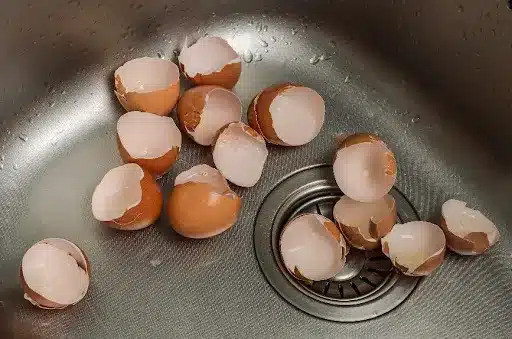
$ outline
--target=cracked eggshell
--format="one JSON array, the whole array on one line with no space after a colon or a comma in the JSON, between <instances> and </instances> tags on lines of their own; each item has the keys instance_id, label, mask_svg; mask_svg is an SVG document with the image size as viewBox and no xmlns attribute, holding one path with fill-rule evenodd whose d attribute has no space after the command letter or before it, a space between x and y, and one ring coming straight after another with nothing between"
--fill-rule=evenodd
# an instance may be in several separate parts
<instances>
[{"instance_id":1,"label":"cracked eggshell","mask_svg":"<svg viewBox=\"0 0 512 339\"><path fill-rule=\"evenodd\" d=\"M343 193L354 200L362 202L369 202L378 200L385 196L391 189L396 182L397 166L394 155L384 142L375 135L364 133L358 133L349 136L341 140L339 147L335 154L333 169L336 182Z\"/></svg>"},{"instance_id":2,"label":"cracked eggshell","mask_svg":"<svg viewBox=\"0 0 512 339\"><path fill-rule=\"evenodd\" d=\"M190 47L184 46L178 58L182 70L185 76L189 79L196 85L217 85L228 89L232 89L238 81L241 73L241 58L225 39L218 37L203 37Z\"/></svg>"},{"instance_id":3,"label":"cracked eggshell","mask_svg":"<svg viewBox=\"0 0 512 339\"><path fill-rule=\"evenodd\" d=\"M341 197L334 206L333 213L334 218L341 231L350 245L361 250L372 250L380 247L380 239L390 232L396 221L396 206L394 198L390 195L385 195L384 197L373 202L365 203L354 200L346 196Z\"/></svg>"},{"instance_id":4,"label":"cracked eggshell","mask_svg":"<svg viewBox=\"0 0 512 339\"><path fill-rule=\"evenodd\" d=\"M181 133L172 118L144 112L133 111L125 114L120 117L117 124L117 138L119 151L122 158L125 163L136 163L154 175L158 177L168 172L177 159L181 148L182 138Z\"/></svg>"},{"instance_id":5,"label":"cracked eggshell","mask_svg":"<svg viewBox=\"0 0 512 339\"><path fill-rule=\"evenodd\" d=\"M320 132L324 122L325 116L325 103L321 96L314 90L304 86L288 83L271 86L261 91L253 100L250 105L248 111L248 118L250 126L257 131L270 143L285 146L298 146L306 144L313 140Z\"/></svg>"},{"instance_id":6,"label":"cracked eggshell","mask_svg":"<svg viewBox=\"0 0 512 339\"><path fill-rule=\"evenodd\" d=\"M20 278L25 293L24 298L37 307L44 309L62 309L68 306L78 303L86 295L90 281L90 265L85 255L81 249L73 243L67 240L58 238L50 238L39 241L35 244L24 254L20 270Z\"/></svg>"},{"instance_id":7,"label":"cracked eggshell","mask_svg":"<svg viewBox=\"0 0 512 339\"><path fill-rule=\"evenodd\" d=\"M232 92L222 87L216 86L198 86L186 91L177 106L177 113L178 119L183 130L197 143L204 146L212 145L221 128L232 122L241 121L242 105L240 99Z\"/></svg>"},{"instance_id":8,"label":"cracked eggshell","mask_svg":"<svg viewBox=\"0 0 512 339\"><path fill-rule=\"evenodd\" d=\"M236 193L231 190L226 180L219 171L205 164L201 164L181 173L176 177L174 187L170 194L168 202L168 213L171 227L178 233L183 236L197 239L213 237L231 228L238 218L241 207L241 200Z\"/></svg>"},{"instance_id":9,"label":"cracked eggshell","mask_svg":"<svg viewBox=\"0 0 512 339\"><path fill-rule=\"evenodd\" d=\"M268 154L268 151L263 137L250 127L242 122L235 122L228 125L220 132L213 146L213 158L215 165L225 178L234 184L243 187L251 187L255 185L261 177Z\"/></svg>"},{"instance_id":10,"label":"cracked eggshell","mask_svg":"<svg viewBox=\"0 0 512 339\"><path fill-rule=\"evenodd\" d=\"M283 228L279 242L281 256L287 269L295 278L308 282L318 281L330 279L343 270L345 259L348 250L344 239L337 227L332 221L318 214L302 214L289 221Z\"/></svg>"},{"instance_id":11,"label":"cracked eggshell","mask_svg":"<svg viewBox=\"0 0 512 339\"><path fill-rule=\"evenodd\" d=\"M94 216L97 220L106 222L111 228L122 230L140 230L154 223L160 215L162 206L162 194L159 186L155 181L152 175L137 164L133 163L129 163L110 170L105 175L94 191L92 199L92 211Z\"/></svg>"},{"instance_id":12,"label":"cracked eggshell","mask_svg":"<svg viewBox=\"0 0 512 339\"><path fill-rule=\"evenodd\" d=\"M423 221L415 221L402 224L396 224L388 234L381 239L383 253L390 258L394 266L400 271L406 275L413 276L424 276L428 275L441 265L444 260L446 240L442 230L438 225Z\"/></svg>"},{"instance_id":13,"label":"cracked eggshell","mask_svg":"<svg viewBox=\"0 0 512 339\"><path fill-rule=\"evenodd\" d=\"M143 57L128 61L114 72L115 83L115 93L119 101L126 111L137 111L148 112L159 115L166 116L170 113L178 101L180 90L180 73L177 65L170 61L157 58Z\"/></svg>"},{"instance_id":14,"label":"cracked eggshell","mask_svg":"<svg viewBox=\"0 0 512 339\"><path fill-rule=\"evenodd\" d=\"M451 199L442 204L442 216L440 225L445 234L448 248L457 253L463 255L477 255L485 252L497 242L500 236L499 232L494 223L477 210L466 207L466 202Z\"/></svg>"}]
</instances>

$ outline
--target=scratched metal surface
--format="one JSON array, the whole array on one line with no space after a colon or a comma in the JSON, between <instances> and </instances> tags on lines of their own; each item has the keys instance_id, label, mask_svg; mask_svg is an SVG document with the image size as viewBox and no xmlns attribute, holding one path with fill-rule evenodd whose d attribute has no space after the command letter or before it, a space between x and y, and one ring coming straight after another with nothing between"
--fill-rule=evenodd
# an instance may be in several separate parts
<instances>
[{"instance_id":1,"label":"scratched metal surface","mask_svg":"<svg viewBox=\"0 0 512 339\"><path fill-rule=\"evenodd\" d=\"M3 3L0 18L0 164L0 333L2 337L77 338L199 337L220 338L256 337L309 338L358 337L404 338L506 338L512 329L512 240L510 197L512 191L510 118L512 73L507 71L512 55L512 15L505 1L336 1L168 1L158 0L145 2L52 0L37 2L24 1ZM120 163L116 148L114 126L122 110L112 94L112 71L129 58L160 53L170 58L187 35L195 39L205 34L225 36L240 53L247 49L262 55L262 60L243 65L242 77L236 88L245 105L259 89L280 81L296 81L315 88L327 101L327 119L322 133L308 146L289 149L272 147L263 178L253 189L237 189L245 202L240 220L229 232L209 240L189 241L174 234L163 216L154 227L135 233L113 232L94 220L90 211L90 198L95 185L106 171ZM254 217L265 195L288 173L310 165L330 161L336 133L368 130L382 136L396 153L399 164L398 188L409 198L424 219L436 219L441 202L450 197L461 197L494 218L502 234L501 242L487 254L472 259L449 254L444 266L422 283L403 305L386 315L370 321L352 324L326 322L302 313L282 300L263 278L255 258L252 241ZM92 264L92 285L85 299L75 306L60 312L41 311L24 302L18 280L18 266L25 250L35 241L53 235L77 242L86 252ZM211 161L210 150L185 141L177 166L161 181L166 193L175 174L195 164ZM329 58L312 65L309 60L324 53ZM152 267L150 260L161 260L161 265ZM263 47L258 39L266 40L268 47Z\"/></svg>"}]
</instances>

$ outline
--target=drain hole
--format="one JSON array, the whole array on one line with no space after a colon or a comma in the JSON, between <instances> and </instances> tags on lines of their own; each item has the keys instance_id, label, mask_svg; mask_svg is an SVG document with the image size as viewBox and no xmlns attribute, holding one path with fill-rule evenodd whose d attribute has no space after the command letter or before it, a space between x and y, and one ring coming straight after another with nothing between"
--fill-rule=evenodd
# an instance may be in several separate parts
<instances>
[{"instance_id":1,"label":"drain hole","mask_svg":"<svg viewBox=\"0 0 512 339\"><path fill-rule=\"evenodd\" d=\"M372 282L367 278L362 276L361 276L358 278L367 284L375 288L379 287L377 286L379 285L377 285Z\"/></svg>"},{"instance_id":2,"label":"drain hole","mask_svg":"<svg viewBox=\"0 0 512 339\"><path fill-rule=\"evenodd\" d=\"M351 282L350 285L358 296L361 296L361 293L359 289L355 283L353 282Z\"/></svg>"},{"instance_id":3,"label":"drain hole","mask_svg":"<svg viewBox=\"0 0 512 339\"><path fill-rule=\"evenodd\" d=\"M340 299L341 297L343 300L344 296L344 290L342 285L340 284L338 286L338 290L340 295Z\"/></svg>"},{"instance_id":4,"label":"drain hole","mask_svg":"<svg viewBox=\"0 0 512 339\"><path fill-rule=\"evenodd\" d=\"M322 215L322 213L320 209L320 207L317 203L315 206L316 206L317 213L321 215Z\"/></svg>"}]
</instances>

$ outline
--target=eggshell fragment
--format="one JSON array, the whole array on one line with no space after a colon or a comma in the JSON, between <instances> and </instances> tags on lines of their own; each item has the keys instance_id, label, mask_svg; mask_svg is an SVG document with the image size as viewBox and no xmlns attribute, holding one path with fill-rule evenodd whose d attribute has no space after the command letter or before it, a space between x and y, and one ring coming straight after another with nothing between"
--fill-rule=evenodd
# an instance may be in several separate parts
<instances>
[{"instance_id":1,"label":"eggshell fragment","mask_svg":"<svg viewBox=\"0 0 512 339\"><path fill-rule=\"evenodd\" d=\"M180 89L180 83L179 79L180 73L177 65L170 61L158 58L143 57L131 60L127 62L116 70L114 74L115 80L115 93L119 101L126 111L137 111L148 112L160 115L168 115L177 103Z\"/></svg>"},{"instance_id":2,"label":"eggshell fragment","mask_svg":"<svg viewBox=\"0 0 512 339\"><path fill-rule=\"evenodd\" d=\"M200 145L207 146L212 145L221 128L232 122L241 121L242 105L240 99L232 92L222 87L216 86L198 86L186 91L178 104L177 109L178 118L182 127L191 138Z\"/></svg>"},{"instance_id":3,"label":"eggshell fragment","mask_svg":"<svg viewBox=\"0 0 512 339\"><path fill-rule=\"evenodd\" d=\"M343 269L347 252L347 247L344 239L340 232L332 221L318 214L303 214L289 221L283 228L280 238L280 252L284 263L289 272L295 277L300 280L311 281L319 281L329 279L333 277Z\"/></svg>"},{"instance_id":4,"label":"eggshell fragment","mask_svg":"<svg viewBox=\"0 0 512 339\"><path fill-rule=\"evenodd\" d=\"M407 275L414 276L424 276L430 274L442 263L444 259L446 240L443 232L439 226L425 221L414 221L402 224L397 224L392 228L390 232L381 239L383 253L390 258L393 264L398 270Z\"/></svg>"},{"instance_id":5,"label":"eggshell fragment","mask_svg":"<svg viewBox=\"0 0 512 339\"><path fill-rule=\"evenodd\" d=\"M448 248L457 253L463 255L477 255L485 252L497 242L500 236L498 229L490 220L477 210L466 207L466 202L451 199L442 204L442 216L440 225L445 233Z\"/></svg>"},{"instance_id":6,"label":"eggshell fragment","mask_svg":"<svg viewBox=\"0 0 512 339\"><path fill-rule=\"evenodd\" d=\"M150 225L156 221L160 215L162 204L162 194L158 185L150 173L145 170L137 164L130 163L115 168L107 172L94 191L92 199L92 211L94 216L97 220L106 222L110 227L121 230L140 230Z\"/></svg>"},{"instance_id":7,"label":"eggshell fragment","mask_svg":"<svg viewBox=\"0 0 512 339\"><path fill-rule=\"evenodd\" d=\"M117 124L118 147L121 157L125 163L136 163L157 177L166 173L176 161L181 147L182 139L181 133L172 118L166 117L144 112L133 111L125 114L120 117Z\"/></svg>"},{"instance_id":8,"label":"eggshell fragment","mask_svg":"<svg viewBox=\"0 0 512 339\"><path fill-rule=\"evenodd\" d=\"M356 248L364 250L372 250L380 247L380 239L390 232L396 220L396 207L394 198L390 195L386 195L377 201L367 203L355 201L347 196L342 196L334 206L333 213L334 218L341 231L350 245Z\"/></svg>"},{"instance_id":9,"label":"eggshell fragment","mask_svg":"<svg viewBox=\"0 0 512 339\"><path fill-rule=\"evenodd\" d=\"M178 58L181 67L185 76L191 80L196 85L217 85L229 89L233 88L238 81L241 73L241 61L240 57L227 41L219 37L203 37L190 47L184 46Z\"/></svg>"},{"instance_id":10,"label":"eggshell fragment","mask_svg":"<svg viewBox=\"0 0 512 339\"><path fill-rule=\"evenodd\" d=\"M319 133L323 125L325 117L325 103L321 96L314 90L304 86L287 83L272 86L261 91L253 100L248 111L248 118L250 126L260 133L270 143L285 146L298 146L306 144L313 140Z\"/></svg>"},{"instance_id":11,"label":"eggshell fragment","mask_svg":"<svg viewBox=\"0 0 512 339\"><path fill-rule=\"evenodd\" d=\"M362 202L369 202L378 200L385 196L391 189L396 181L397 165L394 155L383 141L375 135L364 133L358 133L347 137L341 141L339 148L336 152L333 167L335 179L342 192L354 200Z\"/></svg>"},{"instance_id":12,"label":"eggshell fragment","mask_svg":"<svg viewBox=\"0 0 512 339\"><path fill-rule=\"evenodd\" d=\"M236 122L228 125L221 131L213 147L213 158L215 165L226 179L238 186L247 187L253 187L261 177L268 153L264 139L254 130L250 127L241 122Z\"/></svg>"},{"instance_id":13,"label":"eggshell fragment","mask_svg":"<svg viewBox=\"0 0 512 339\"><path fill-rule=\"evenodd\" d=\"M176 232L183 236L196 239L213 237L231 228L238 218L241 206L241 199L230 188L225 179L219 171L205 164L201 164L179 174L175 180L175 185L169 197L168 204L168 213L171 226Z\"/></svg>"},{"instance_id":14,"label":"eggshell fragment","mask_svg":"<svg viewBox=\"0 0 512 339\"><path fill-rule=\"evenodd\" d=\"M61 309L79 302L86 294L89 286L90 274L90 270L88 261L82 250L74 244L64 239L54 238L49 238L40 241L33 245L24 255L20 269L20 278L25 292L24 298L36 306L45 309Z\"/></svg>"}]
</instances>

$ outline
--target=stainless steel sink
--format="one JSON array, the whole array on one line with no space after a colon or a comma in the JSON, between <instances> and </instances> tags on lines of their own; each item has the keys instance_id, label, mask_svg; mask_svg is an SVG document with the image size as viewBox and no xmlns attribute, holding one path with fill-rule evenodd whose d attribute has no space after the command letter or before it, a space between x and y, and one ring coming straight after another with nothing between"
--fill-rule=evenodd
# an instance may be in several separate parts
<instances>
[{"instance_id":1,"label":"stainless steel sink","mask_svg":"<svg viewBox=\"0 0 512 339\"><path fill-rule=\"evenodd\" d=\"M249 1L94 1L4 1L0 16L0 299L0 337L73 338L173 338L184 337L225 338L255 337L266 338L507 338L512 331L512 210L509 203L512 190L512 121L510 114L512 107L512 13L505 0L361 1L357 0ZM193 40L206 34L224 36L240 54L249 49L255 58L245 64L236 90L245 106L260 89L280 81L295 81L315 88L326 100L327 116L323 131L312 143L300 148L272 148L263 178L253 189L236 189L245 201L240 221L229 232L209 240L191 241L178 236L168 227L165 215L156 225L140 232L116 232L95 221L89 208L92 191L105 172L121 162L116 149L115 121L123 112L113 93L113 71L126 60L141 56L174 57L187 36ZM457 197L482 210L495 221L501 232L501 241L484 256L464 257L449 254L441 268L420 281L406 300L373 319L354 323L322 320L322 315L302 312L267 280L257 251L271 251L271 242L257 242L259 210L268 194L283 185L290 173L331 161L336 134L359 131L375 132L386 140L397 156L400 171L396 188L421 219L436 221L441 203L450 197ZM84 301L63 311L42 311L25 302L18 278L19 263L26 249L39 239L58 236L71 240L82 246L92 264L92 285ZM179 162L161 182L166 193L175 175L194 164L211 161L210 150L185 141ZM322 298L289 281L286 288L318 302Z\"/></svg>"}]
</instances>

